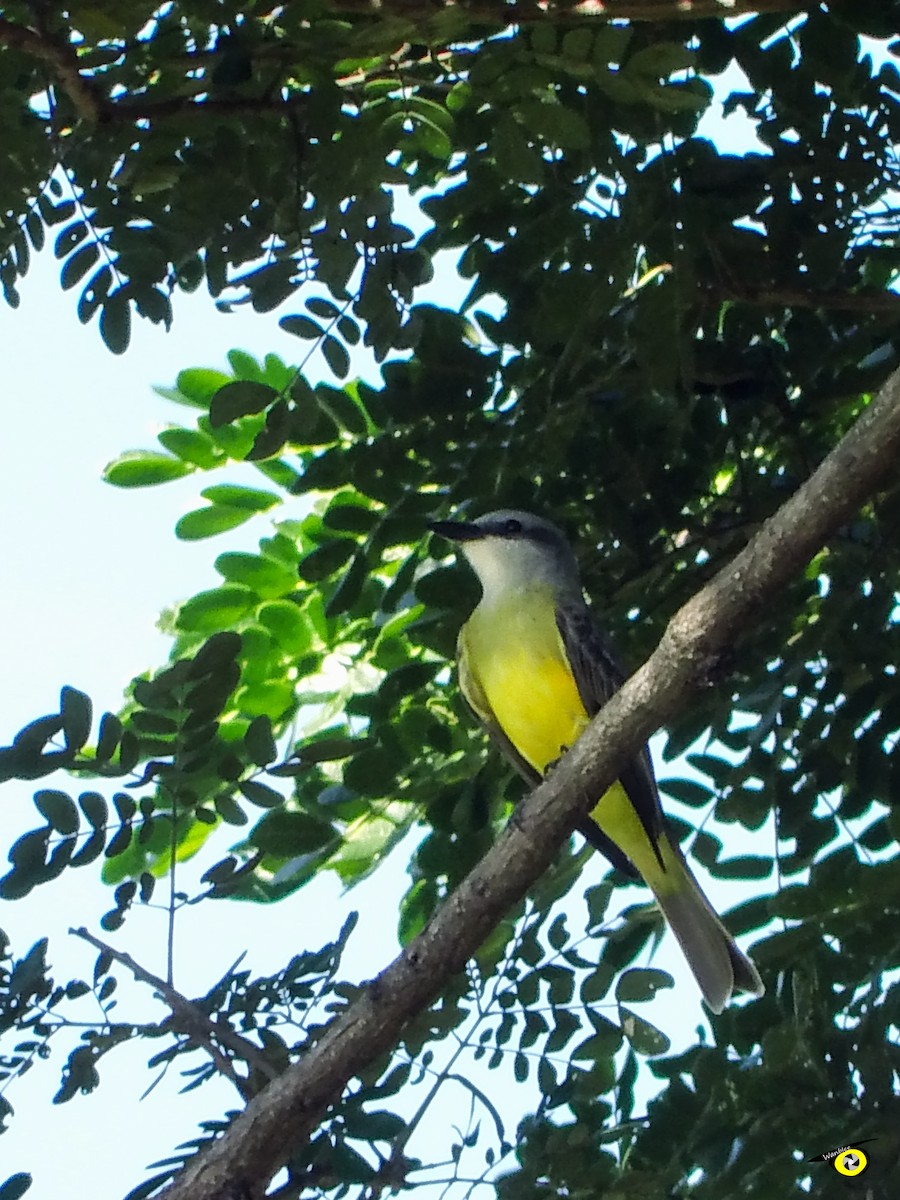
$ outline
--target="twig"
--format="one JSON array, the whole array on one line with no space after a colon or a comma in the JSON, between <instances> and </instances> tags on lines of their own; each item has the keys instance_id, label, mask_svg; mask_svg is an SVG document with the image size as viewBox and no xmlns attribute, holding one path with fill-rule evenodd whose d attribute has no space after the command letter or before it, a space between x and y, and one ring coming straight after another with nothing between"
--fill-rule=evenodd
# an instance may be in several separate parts
<instances>
[{"instance_id":1,"label":"twig","mask_svg":"<svg viewBox=\"0 0 900 1200\"><path fill-rule=\"evenodd\" d=\"M170 989L174 989L174 946L176 902L177 820L178 815L177 804L177 796L172 795L172 810L170 823L169 868L169 896L167 908L167 985Z\"/></svg>"},{"instance_id":2,"label":"twig","mask_svg":"<svg viewBox=\"0 0 900 1200\"><path fill-rule=\"evenodd\" d=\"M254 1044L237 1033L226 1023L213 1020L191 1001L162 979L145 969L131 956L108 945L84 928L70 928L69 933L81 938L125 967L140 981L149 985L161 996L178 1020L183 1031L192 1037L207 1050L221 1072L232 1081L245 1100L249 1099L253 1092L247 1087L247 1081L236 1075L231 1061L212 1042L218 1042L229 1049L251 1069L258 1072L270 1081L277 1077L277 1070Z\"/></svg>"}]
</instances>

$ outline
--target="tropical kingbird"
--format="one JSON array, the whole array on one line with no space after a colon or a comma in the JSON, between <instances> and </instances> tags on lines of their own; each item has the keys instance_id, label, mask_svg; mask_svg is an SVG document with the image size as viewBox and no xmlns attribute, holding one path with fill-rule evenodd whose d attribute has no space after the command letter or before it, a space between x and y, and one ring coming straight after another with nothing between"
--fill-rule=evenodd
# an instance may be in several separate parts
<instances>
[{"instance_id":1,"label":"tropical kingbird","mask_svg":"<svg viewBox=\"0 0 900 1200\"><path fill-rule=\"evenodd\" d=\"M624 679L608 640L595 623L583 595L576 559L562 532L549 522L525 512L506 510L490 513L470 522L442 521L431 523L431 530L457 544L482 584L482 598L460 631L458 646L459 681L464 696L497 745L526 779L535 784L575 740ZM757 970L728 933L701 890L668 827L659 798L649 753L646 746L577 826L586 838L632 878L636 871L649 886L679 942L710 1009L720 1013L736 989L760 995L765 991Z\"/></svg>"}]
</instances>

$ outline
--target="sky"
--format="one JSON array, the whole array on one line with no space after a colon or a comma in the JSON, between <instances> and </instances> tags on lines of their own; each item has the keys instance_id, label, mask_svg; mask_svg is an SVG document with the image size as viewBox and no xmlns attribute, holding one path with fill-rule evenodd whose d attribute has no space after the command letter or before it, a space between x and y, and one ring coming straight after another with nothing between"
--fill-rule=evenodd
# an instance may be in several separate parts
<instances>
[{"instance_id":1,"label":"sky","mask_svg":"<svg viewBox=\"0 0 900 1200\"><path fill-rule=\"evenodd\" d=\"M102 482L103 465L128 448L154 447L157 430L191 415L152 393L153 384L170 385L184 366L225 367L225 354L232 346L297 362L308 346L278 329L278 315L303 309L295 299L274 314L218 313L205 292L176 296L176 319L171 332L136 321L129 351L117 359L104 348L95 325L82 328L75 315L76 294L58 289L58 263L44 251L21 286L21 308L0 310L0 338L4 347L3 468L0 472L0 547L6 584L0 591L0 627L9 633L0 648L0 744L6 744L26 721L57 709L60 686L73 685L93 697L96 712L117 708L130 677L165 661L170 644L155 626L159 613L173 602L219 582L211 562L223 549L252 549L269 528L266 514L212 541L181 543L172 534L177 518L194 507L208 477L189 477L154 489L118 490ZM35 1174L28 1200L44 1200L90 1187L93 1200L116 1200L143 1179L145 1166L194 1135L197 1118L218 1115L216 1105L232 1107L237 1097L227 1085L178 1097L173 1079L139 1100L149 1081L146 1049L125 1046L104 1061L100 1089L60 1107L48 1104L58 1084L61 1056L56 1054L7 1088L16 1112L0 1143L0 1182L17 1170ZM246 947L254 970L275 971L295 949L317 946L334 937L350 909L362 913L346 964L347 974L360 980L374 974L396 955L396 909L407 884L403 846L370 884L344 895L335 877L327 875L271 909L229 902L181 910L176 941L176 986L187 995L203 992ZM90 977L95 953L66 932L73 923L93 928L112 900L93 867L69 872L21 902L0 902L0 922L21 957L38 937L50 936L50 960L59 978ZM643 1010L678 1043L686 1044L704 1019L696 988L670 936L653 962L676 975L676 989ZM110 940L154 972L165 974L165 914L137 909ZM0 795L0 846L39 824L28 783L8 783ZM725 128L712 114L706 128L736 152L754 143L745 118L737 114ZM144 988L123 988L120 1017L164 1015ZM452 306L466 289L445 263L429 298ZM704 878L714 904L724 908L740 897L733 886ZM238 467L228 467L215 482L246 480ZM605 869L598 857L588 868L599 879Z\"/></svg>"}]
</instances>

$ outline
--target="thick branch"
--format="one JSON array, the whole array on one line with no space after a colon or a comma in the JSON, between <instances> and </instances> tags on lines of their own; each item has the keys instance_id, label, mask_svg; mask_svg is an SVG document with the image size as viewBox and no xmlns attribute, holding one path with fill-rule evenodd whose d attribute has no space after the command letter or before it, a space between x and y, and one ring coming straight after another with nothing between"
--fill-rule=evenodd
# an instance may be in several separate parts
<instances>
[{"instance_id":1,"label":"thick branch","mask_svg":"<svg viewBox=\"0 0 900 1200\"><path fill-rule=\"evenodd\" d=\"M180 1178L163 1193L167 1200L205 1200L234 1195L259 1198L298 1140L307 1137L353 1076L397 1041L407 1021L429 1004L472 955L497 922L552 862L562 841L651 733L684 704L691 690L704 679L709 667L740 635L764 604L773 604L782 585L895 474L900 451L900 375L898 371L809 480L761 529L743 551L673 617L655 653L599 714L549 778L523 804L495 845L449 898L422 933L362 993L304 1057L254 1099L218 1143L187 1166Z\"/></svg>"},{"instance_id":2,"label":"thick branch","mask_svg":"<svg viewBox=\"0 0 900 1200\"><path fill-rule=\"evenodd\" d=\"M245 1100L249 1099L246 1081L237 1076L229 1059L218 1050L216 1042L228 1048L252 1070L271 1080L276 1077L276 1071L257 1046L237 1033L225 1023L213 1021L208 1015L164 980L148 971L129 955L110 946L82 927L68 932L82 939L124 966L140 981L152 987L171 1009L178 1026L207 1050L221 1072L232 1081Z\"/></svg>"}]
</instances>

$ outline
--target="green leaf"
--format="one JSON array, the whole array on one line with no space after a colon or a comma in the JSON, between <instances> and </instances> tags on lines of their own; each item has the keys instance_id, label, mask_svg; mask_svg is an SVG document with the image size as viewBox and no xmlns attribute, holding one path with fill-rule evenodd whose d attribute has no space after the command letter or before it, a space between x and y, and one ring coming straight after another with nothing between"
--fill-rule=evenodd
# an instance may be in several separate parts
<instances>
[{"instance_id":1,"label":"green leaf","mask_svg":"<svg viewBox=\"0 0 900 1200\"><path fill-rule=\"evenodd\" d=\"M313 764L328 761L336 761L345 759L370 747L372 743L368 738L338 737L331 737L325 736L306 742L297 752L297 758L305 764Z\"/></svg>"},{"instance_id":2,"label":"green leaf","mask_svg":"<svg viewBox=\"0 0 900 1200\"><path fill-rule=\"evenodd\" d=\"M282 806L285 802L285 796L272 787L253 780L244 780L239 783L239 789L244 797L256 806L268 809ZM260 717L255 720L268 720L268 718Z\"/></svg>"},{"instance_id":3,"label":"green leaf","mask_svg":"<svg viewBox=\"0 0 900 1200\"><path fill-rule=\"evenodd\" d=\"M229 552L218 556L214 564L216 570L228 581L242 584L250 588L259 596L266 599L279 597L295 590L298 584L296 571L288 568L268 558L248 553L238 552Z\"/></svg>"},{"instance_id":4,"label":"green leaf","mask_svg":"<svg viewBox=\"0 0 900 1200\"><path fill-rule=\"evenodd\" d=\"M350 1136L368 1141L382 1141L391 1142L405 1131L408 1126L406 1119L397 1114L387 1111L366 1111L354 1105L346 1107L344 1111L345 1125Z\"/></svg>"},{"instance_id":5,"label":"green leaf","mask_svg":"<svg viewBox=\"0 0 900 1200\"><path fill-rule=\"evenodd\" d=\"M680 43L657 42L638 51L630 57L625 67L625 74L630 75L641 75L653 79L666 79L675 72L694 68L697 52Z\"/></svg>"},{"instance_id":6,"label":"green leaf","mask_svg":"<svg viewBox=\"0 0 900 1200\"><path fill-rule=\"evenodd\" d=\"M660 85L644 85L639 88L640 97L654 108L663 112L680 113L701 113L708 107L713 95L711 87L704 80L692 79L685 82L670 82Z\"/></svg>"},{"instance_id":7,"label":"green leaf","mask_svg":"<svg viewBox=\"0 0 900 1200\"><path fill-rule=\"evenodd\" d=\"M249 520L255 514L245 508L217 505L212 505L201 509L192 510L179 519L175 527L176 536L181 540L199 540L210 537L237 527Z\"/></svg>"},{"instance_id":8,"label":"green leaf","mask_svg":"<svg viewBox=\"0 0 900 1200\"><path fill-rule=\"evenodd\" d=\"M288 858L322 849L333 841L336 835L332 826L305 813L280 810L268 813L259 821L250 836L250 842L263 852L282 858Z\"/></svg>"},{"instance_id":9,"label":"green leaf","mask_svg":"<svg viewBox=\"0 0 900 1200\"><path fill-rule=\"evenodd\" d=\"M590 57L593 46L594 33L592 29L584 27L569 29L562 37L561 52L563 57L569 59L580 62Z\"/></svg>"},{"instance_id":10,"label":"green leaf","mask_svg":"<svg viewBox=\"0 0 900 1200\"><path fill-rule=\"evenodd\" d=\"M337 324L337 331L339 335L347 345L356 345L360 342L362 334L359 326L353 318L346 314L342 314L338 319Z\"/></svg>"},{"instance_id":11,"label":"green leaf","mask_svg":"<svg viewBox=\"0 0 900 1200\"><path fill-rule=\"evenodd\" d=\"M709 804L713 800L714 795L709 787L695 780L665 778L658 781L658 785L661 792L682 803L695 807L701 807Z\"/></svg>"},{"instance_id":12,"label":"green leaf","mask_svg":"<svg viewBox=\"0 0 900 1200\"><path fill-rule=\"evenodd\" d=\"M526 184L536 184L541 183L547 170L540 151L529 143L527 136L509 112L501 112L491 131L489 145L499 173L506 178Z\"/></svg>"},{"instance_id":13,"label":"green leaf","mask_svg":"<svg viewBox=\"0 0 900 1200\"><path fill-rule=\"evenodd\" d=\"M293 683L288 679L271 679L263 682L253 683L241 689L237 694L235 700L240 710L245 716L252 717L260 715L267 715L274 721L280 721L295 704Z\"/></svg>"},{"instance_id":14,"label":"green leaf","mask_svg":"<svg viewBox=\"0 0 900 1200\"><path fill-rule=\"evenodd\" d=\"M621 1004L619 1012L623 1033L637 1053L646 1056L656 1056L667 1053L671 1045L669 1037L650 1023Z\"/></svg>"},{"instance_id":15,"label":"green leaf","mask_svg":"<svg viewBox=\"0 0 900 1200\"><path fill-rule=\"evenodd\" d=\"M269 631L283 650L295 656L299 656L309 650L314 641L314 631L306 615L297 605L288 601L274 601L263 604L259 609L256 616L257 621Z\"/></svg>"},{"instance_id":16,"label":"green leaf","mask_svg":"<svg viewBox=\"0 0 900 1200\"><path fill-rule=\"evenodd\" d=\"M346 612L354 606L359 598L368 576L366 560L364 554L355 554L352 559L347 569L332 594L329 598L325 608L325 614L329 619Z\"/></svg>"},{"instance_id":17,"label":"green leaf","mask_svg":"<svg viewBox=\"0 0 900 1200\"><path fill-rule=\"evenodd\" d=\"M634 34L634 28L629 25L604 25L595 30L592 58L595 63L604 67L612 63L619 64L623 59Z\"/></svg>"},{"instance_id":18,"label":"green leaf","mask_svg":"<svg viewBox=\"0 0 900 1200\"><path fill-rule=\"evenodd\" d=\"M349 354L345 346L334 336L329 334L324 337L321 348L324 357L333 374L340 379L345 378L349 372L350 364Z\"/></svg>"},{"instance_id":19,"label":"green leaf","mask_svg":"<svg viewBox=\"0 0 900 1200\"><path fill-rule=\"evenodd\" d=\"M630 968L623 972L617 979L615 991L616 1000L620 1002L637 1002L651 1000L660 989L674 987L674 981L667 972L653 968Z\"/></svg>"},{"instance_id":20,"label":"green leaf","mask_svg":"<svg viewBox=\"0 0 900 1200\"><path fill-rule=\"evenodd\" d=\"M599 884L592 886L585 891L585 901L587 905L589 917L586 929L594 929L603 925L613 890L611 883L605 881Z\"/></svg>"},{"instance_id":21,"label":"green leaf","mask_svg":"<svg viewBox=\"0 0 900 1200\"><path fill-rule=\"evenodd\" d=\"M236 378L257 381L261 381L263 377L262 369L256 358L247 352L239 349L231 349L226 356Z\"/></svg>"},{"instance_id":22,"label":"green leaf","mask_svg":"<svg viewBox=\"0 0 900 1200\"><path fill-rule=\"evenodd\" d=\"M349 1184L365 1184L369 1182L375 1173L374 1169L362 1155L346 1142L339 1142L332 1148L330 1160L336 1176L343 1190Z\"/></svg>"},{"instance_id":23,"label":"green leaf","mask_svg":"<svg viewBox=\"0 0 900 1200\"><path fill-rule=\"evenodd\" d=\"M123 354L127 349L130 341L131 323L131 315L129 302L123 288L119 288L101 300L100 336L113 354Z\"/></svg>"},{"instance_id":24,"label":"green leaf","mask_svg":"<svg viewBox=\"0 0 900 1200\"><path fill-rule=\"evenodd\" d=\"M335 388L325 384L318 385L315 392L315 397L319 407L325 410L343 428L360 437L365 436L368 432L368 422L365 414L350 391L356 388L352 383L344 389Z\"/></svg>"},{"instance_id":25,"label":"green leaf","mask_svg":"<svg viewBox=\"0 0 900 1200\"><path fill-rule=\"evenodd\" d=\"M83 219L78 219L60 231L55 239L54 250L55 256L59 259L64 258L76 246L82 242L89 232L87 224Z\"/></svg>"},{"instance_id":26,"label":"green leaf","mask_svg":"<svg viewBox=\"0 0 900 1200\"><path fill-rule=\"evenodd\" d=\"M170 427L160 432L156 437L164 448L183 461L206 470L224 462L226 457L207 435L198 430L191 430L180 427Z\"/></svg>"},{"instance_id":27,"label":"green leaf","mask_svg":"<svg viewBox=\"0 0 900 1200\"><path fill-rule=\"evenodd\" d=\"M177 610L176 623L179 628L192 632L206 633L229 629L250 611L257 602L256 594L249 588L240 584L229 584L222 587L201 592L182 604Z\"/></svg>"},{"instance_id":28,"label":"green leaf","mask_svg":"<svg viewBox=\"0 0 900 1200\"><path fill-rule=\"evenodd\" d=\"M304 315L290 315L280 318L278 323L280 327L289 334L310 340L316 340L324 334L324 330L318 322Z\"/></svg>"},{"instance_id":29,"label":"green leaf","mask_svg":"<svg viewBox=\"0 0 900 1200\"><path fill-rule=\"evenodd\" d=\"M92 704L90 699L85 693L66 685L61 689L60 707L63 724L63 732L67 750L77 751L86 743L90 733L92 718Z\"/></svg>"},{"instance_id":30,"label":"green leaf","mask_svg":"<svg viewBox=\"0 0 900 1200\"><path fill-rule=\"evenodd\" d=\"M179 373L176 380L176 389L189 404L202 409L208 409L213 398L224 386L232 381L232 377L218 370L209 368L188 368Z\"/></svg>"},{"instance_id":31,"label":"green leaf","mask_svg":"<svg viewBox=\"0 0 900 1200\"><path fill-rule=\"evenodd\" d=\"M277 494L261 489L252 488L241 485L224 484L212 486L203 490L200 495L212 504L244 509L251 513L263 512L280 503L280 498Z\"/></svg>"},{"instance_id":32,"label":"green leaf","mask_svg":"<svg viewBox=\"0 0 900 1200\"><path fill-rule=\"evenodd\" d=\"M519 112L528 130L534 135L553 145L565 150L585 150L591 145L590 129L584 118L577 112L557 102L550 102L528 99L520 105Z\"/></svg>"},{"instance_id":33,"label":"green leaf","mask_svg":"<svg viewBox=\"0 0 900 1200\"><path fill-rule=\"evenodd\" d=\"M600 1027L590 1036L584 1040L571 1052L570 1056L573 1061L601 1061L611 1058L620 1048L622 1040L622 1032L614 1023L594 1012L592 1016L592 1024L597 1025L599 1020Z\"/></svg>"},{"instance_id":34,"label":"green leaf","mask_svg":"<svg viewBox=\"0 0 900 1200\"><path fill-rule=\"evenodd\" d=\"M454 608L459 601L461 592L460 583L466 579L464 573L458 566L435 569L417 579L414 586L416 598L428 608Z\"/></svg>"},{"instance_id":35,"label":"green leaf","mask_svg":"<svg viewBox=\"0 0 900 1200\"><path fill-rule=\"evenodd\" d=\"M358 534L368 534L378 522L378 514L368 507L338 501L331 504L323 515L323 523L330 528L340 532L348 532Z\"/></svg>"},{"instance_id":36,"label":"green leaf","mask_svg":"<svg viewBox=\"0 0 900 1200\"><path fill-rule=\"evenodd\" d=\"M82 246L69 257L63 267L60 277L61 286L63 290L68 290L75 286L91 268L99 257L99 247L95 241Z\"/></svg>"},{"instance_id":37,"label":"green leaf","mask_svg":"<svg viewBox=\"0 0 900 1200\"><path fill-rule=\"evenodd\" d=\"M9 1177L0 1187L0 1200L19 1200L30 1188L33 1181L32 1177L29 1173L21 1172Z\"/></svg>"},{"instance_id":38,"label":"green leaf","mask_svg":"<svg viewBox=\"0 0 900 1200\"><path fill-rule=\"evenodd\" d=\"M83 792L78 798L80 806L87 820L93 829L101 829L105 827L108 815L108 806L103 796L95 792Z\"/></svg>"},{"instance_id":39,"label":"green leaf","mask_svg":"<svg viewBox=\"0 0 900 1200\"><path fill-rule=\"evenodd\" d=\"M212 426L217 428L230 423L243 416L259 413L279 399L279 392L265 383L247 380L237 380L226 383L215 392L210 401L209 416Z\"/></svg>"},{"instance_id":40,"label":"green leaf","mask_svg":"<svg viewBox=\"0 0 900 1200\"><path fill-rule=\"evenodd\" d=\"M252 719L244 736L244 745L250 759L255 765L264 766L272 762L277 756L277 749L270 719L264 715Z\"/></svg>"},{"instance_id":41,"label":"green leaf","mask_svg":"<svg viewBox=\"0 0 900 1200\"><path fill-rule=\"evenodd\" d=\"M67 794L60 791L46 789L35 792L34 799L35 806L51 827L56 831L65 835L77 834L80 824L78 811L75 804Z\"/></svg>"},{"instance_id":42,"label":"green leaf","mask_svg":"<svg viewBox=\"0 0 900 1200\"><path fill-rule=\"evenodd\" d=\"M362 751L353 757L344 769L344 782L346 786L364 796L381 796L389 793L396 784L398 763L394 755L384 747L376 745Z\"/></svg>"},{"instance_id":43,"label":"green leaf","mask_svg":"<svg viewBox=\"0 0 900 1200\"><path fill-rule=\"evenodd\" d=\"M110 713L105 713L101 718L99 726L96 754L97 761L102 763L110 760L118 747L123 727L118 717Z\"/></svg>"},{"instance_id":44,"label":"green leaf","mask_svg":"<svg viewBox=\"0 0 900 1200\"><path fill-rule=\"evenodd\" d=\"M223 793L215 798L214 805L216 812L226 824L236 827L245 826L249 820L248 816L232 796Z\"/></svg>"},{"instance_id":45,"label":"green leaf","mask_svg":"<svg viewBox=\"0 0 900 1200\"><path fill-rule=\"evenodd\" d=\"M773 859L768 856L758 856L744 855L722 860L709 864L710 871L716 878L731 879L758 880L769 878L772 873L774 865Z\"/></svg>"},{"instance_id":46,"label":"green leaf","mask_svg":"<svg viewBox=\"0 0 900 1200\"><path fill-rule=\"evenodd\" d=\"M310 583L317 583L333 575L348 562L355 552L356 548L355 542L347 538L326 543L313 550L300 561L299 568L300 577Z\"/></svg>"},{"instance_id":47,"label":"green leaf","mask_svg":"<svg viewBox=\"0 0 900 1200\"><path fill-rule=\"evenodd\" d=\"M104 480L114 486L127 488L152 486L183 477L191 472L192 467L180 459L153 451L136 450L125 452L106 466L103 473Z\"/></svg>"},{"instance_id":48,"label":"green leaf","mask_svg":"<svg viewBox=\"0 0 900 1200\"><path fill-rule=\"evenodd\" d=\"M291 435L290 409L286 401L280 399L267 410L264 427L259 430L245 456L245 460L261 463L279 453ZM291 484L297 479L296 473L291 472ZM268 470L269 474L274 464L270 464ZM260 466L260 470L266 471L266 467Z\"/></svg>"}]
</instances>

